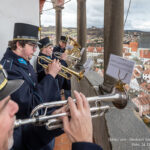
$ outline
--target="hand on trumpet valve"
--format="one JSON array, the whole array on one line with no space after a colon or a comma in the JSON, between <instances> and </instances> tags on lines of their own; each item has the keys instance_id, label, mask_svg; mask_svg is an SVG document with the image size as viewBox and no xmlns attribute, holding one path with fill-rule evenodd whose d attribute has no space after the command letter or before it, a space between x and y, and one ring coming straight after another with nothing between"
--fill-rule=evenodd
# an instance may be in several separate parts
<instances>
[{"instance_id":1,"label":"hand on trumpet valve","mask_svg":"<svg viewBox=\"0 0 150 150\"><path fill-rule=\"evenodd\" d=\"M58 73L61 69L61 62L60 64L59 60L54 59L52 63L48 64L48 66L45 71L47 73L45 74L50 74L51 75L55 78Z\"/></svg>"},{"instance_id":2,"label":"hand on trumpet valve","mask_svg":"<svg viewBox=\"0 0 150 150\"><path fill-rule=\"evenodd\" d=\"M70 111L67 103L65 106L64 104L64 106L60 108L55 110L52 114L53 115L60 114L64 112L66 112L69 117L70 115ZM59 117L57 118L62 120L62 117Z\"/></svg>"},{"instance_id":3,"label":"hand on trumpet valve","mask_svg":"<svg viewBox=\"0 0 150 150\"><path fill-rule=\"evenodd\" d=\"M71 117L65 116L62 117L64 130L71 142L77 142L81 141L88 142L92 142L92 123L90 109L88 102L86 98L82 93L77 93L79 92L74 91L74 94L76 98L76 105L75 102L71 99L73 98L68 98L68 101L70 112ZM65 113L65 110L64 111Z\"/></svg>"}]
</instances>

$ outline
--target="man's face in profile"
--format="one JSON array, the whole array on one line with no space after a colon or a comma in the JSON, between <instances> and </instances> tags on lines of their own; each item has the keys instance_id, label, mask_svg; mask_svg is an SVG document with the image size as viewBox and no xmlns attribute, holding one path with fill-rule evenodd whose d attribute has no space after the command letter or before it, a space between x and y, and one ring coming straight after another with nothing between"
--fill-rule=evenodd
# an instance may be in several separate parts
<instances>
[{"instance_id":1,"label":"man's face in profile","mask_svg":"<svg viewBox=\"0 0 150 150\"><path fill-rule=\"evenodd\" d=\"M10 99L10 96L7 96L7 97L0 101L0 150L7 150L11 148L13 144L13 132L15 117L15 115L18 110L18 105Z\"/></svg>"}]
</instances>

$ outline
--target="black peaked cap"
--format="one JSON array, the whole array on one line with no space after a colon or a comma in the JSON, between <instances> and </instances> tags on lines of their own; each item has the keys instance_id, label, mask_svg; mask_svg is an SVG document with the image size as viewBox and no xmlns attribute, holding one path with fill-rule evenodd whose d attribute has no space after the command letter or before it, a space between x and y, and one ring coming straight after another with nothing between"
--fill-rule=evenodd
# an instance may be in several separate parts
<instances>
[{"instance_id":1,"label":"black peaked cap","mask_svg":"<svg viewBox=\"0 0 150 150\"><path fill-rule=\"evenodd\" d=\"M28 40L37 41L38 39L38 35L39 27L34 25L22 23L15 23L14 29L14 33L13 40Z\"/></svg>"},{"instance_id":2,"label":"black peaked cap","mask_svg":"<svg viewBox=\"0 0 150 150\"><path fill-rule=\"evenodd\" d=\"M60 38L60 42L61 41L66 43L67 41L67 37L65 36L61 36Z\"/></svg>"},{"instance_id":3,"label":"black peaked cap","mask_svg":"<svg viewBox=\"0 0 150 150\"><path fill-rule=\"evenodd\" d=\"M46 37L40 40L39 41L39 48L42 49L44 47L46 47L53 44L52 43L49 39L50 38Z\"/></svg>"},{"instance_id":4,"label":"black peaked cap","mask_svg":"<svg viewBox=\"0 0 150 150\"><path fill-rule=\"evenodd\" d=\"M22 80L9 80L8 82L7 78L7 74L5 70L4 68L3 70L3 67L0 63L0 101L4 99L6 97L14 92L22 85L24 81Z\"/></svg>"}]
</instances>

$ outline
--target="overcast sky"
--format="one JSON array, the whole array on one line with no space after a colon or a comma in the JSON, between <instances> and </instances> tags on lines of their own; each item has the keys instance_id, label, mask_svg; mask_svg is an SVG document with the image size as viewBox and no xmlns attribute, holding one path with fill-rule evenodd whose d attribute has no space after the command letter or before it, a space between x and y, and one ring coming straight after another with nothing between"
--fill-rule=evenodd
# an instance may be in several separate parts
<instances>
[{"instance_id":1,"label":"overcast sky","mask_svg":"<svg viewBox=\"0 0 150 150\"><path fill-rule=\"evenodd\" d=\"M137 30L150 31L150 0L132 0L129 13L125 27L125 29L132 29ZM87 10L87 27L95 26L98 27L103 27L104 21L104 0L87 0L86 4ZM76 27L77 21L77 0L71 0L70 2L66 3L63 10L62 11L62 23L63 27ZM45 26L47 26L51 25L55 26L55 11L54 9L50 10L46 10L52 8L52 4L50 2L46 2L43 9L48 11L43 11L43 13L41 16L41 24ZM128 7L129 5L129 1L131 0L124 0L125 2L124 15L124 19L126 16Z\"/></svg>"}]
</instances>

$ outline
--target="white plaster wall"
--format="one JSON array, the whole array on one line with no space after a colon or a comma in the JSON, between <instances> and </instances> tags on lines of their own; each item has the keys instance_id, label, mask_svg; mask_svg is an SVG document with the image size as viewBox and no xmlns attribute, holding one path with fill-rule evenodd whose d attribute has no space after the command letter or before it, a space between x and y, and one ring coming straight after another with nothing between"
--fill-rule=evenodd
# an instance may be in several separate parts
<instances>
[{"instance_id":1,"label":"white plaster wall","mask_svg":"<svg viewBox=\"0 0 150 150\"><path fill-rule=\"evenodd\" d=\"M1 3L0 8L0 59L1 59L3 55L6 50L8 43L9 40L12 40L13 37L14 23L18 22L27 23L35 25L39 25L39 0L5 0Z\"/></svg>"}]
</instances>

